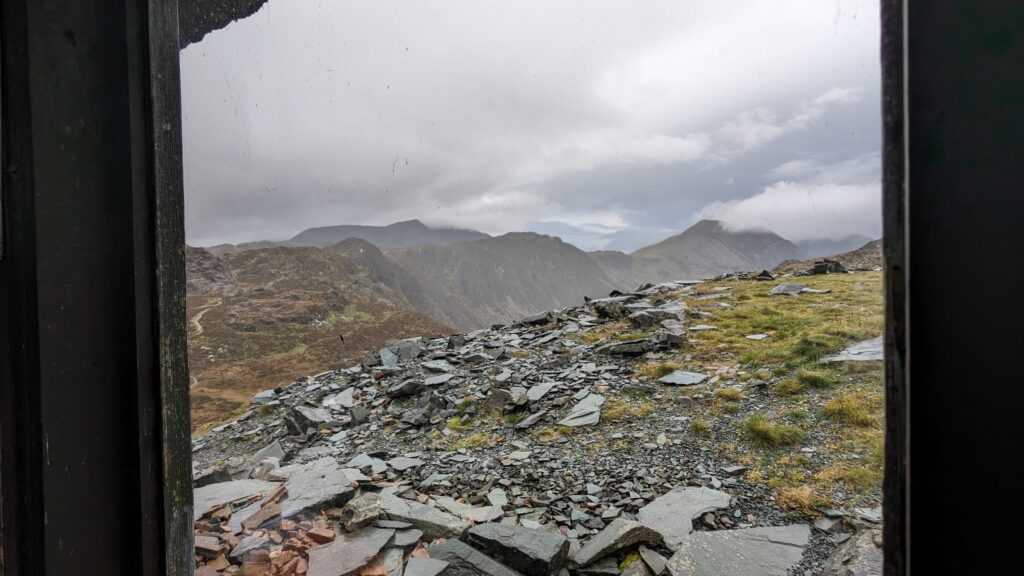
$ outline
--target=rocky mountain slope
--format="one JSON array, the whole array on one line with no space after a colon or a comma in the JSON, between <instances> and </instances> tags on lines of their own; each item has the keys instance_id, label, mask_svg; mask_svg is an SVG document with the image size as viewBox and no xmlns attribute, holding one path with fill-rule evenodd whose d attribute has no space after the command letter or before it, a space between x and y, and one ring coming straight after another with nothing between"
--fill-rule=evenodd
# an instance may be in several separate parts
<instances>
[{"instance_id":1,"label":"rocky mountain slope","mask_svg":"<svg viewBox=\"0 0 1024 576\"><path fill-rule=\"evenodd\" d=\"M452 228L432 228L425 225L417 219L383 226L344 225L312 228L303 231L286 242L290 246L316 246L323 247L330 246L351 238L362 239L380 247L397 247L429 244L438 245L445 245L488 238L487 234L472 230Z\"/></svg>"},{"instance_id":2,"label":"rocky mountain slope","mask_svg":"<svg viewBox=\"0 0 1024 576\"><path fill-rule=\"evenodd\" d=\"M646 267L661 261L661 267L673 266L688 278L704 278L739 270L757 270L770 268L785 260L801 257L802 253L798 246L771 232L729 232L720 222L712 220L702 220L682 233L632 253L633 258Z\"/></svg>"},{"instance_id":3,"label":"rocky mountain slope","mask_svg":"<svg viewBox=\"0 0 1024 576\"><path fill-rule=\"evenodd\" d=\"M883 264L882 243L881 238L868 242L855 250L828 256L826 259L842 263L848 270L880 270ZM784 261L774 268L773 272L777 274L790 274L812 268L819 259L815 258L807 260L788 260Z\"/></svg>"},{"instance_id":4,"label":"rocky mountain slope","mask_svg":"<svg viewBox=\"0 0 1024 576\"><path fill-rule=\"evenodd\" d=\"M599 296L615 289L630 286L617 284L597 262L585 252L556 238L532 233L512 233L500 237L446 246L421 246L384 251L389 260L417 282L421 291L418 295L405 292L416 307L434 318L463 330L469 330L510 321L539 311L568 305L585 296Z\"/></svg>"},{"instance_id":5,"label":"rocky mountain slope","mask_svg":"<svg viewBox=\"0 0 1024 576\"><path fill-rule=\"evenodd\" d=\"M783 576L788 574L837 576L852 566L880 575L879 541L883 379L877 354L852 355L853 361L832 362L829 355L882 331L881 274L870 272L800 278L813 291L779 290L776 282L743 280L647 285L636 291L540 314L511 325L442 338L393 340L361 363L320 373L255 395L249 411L193 441L197 575L239 575L241 566L279 576L392 575L414 576L625 575Z\"/></svg>"},{"instance_id":6,"label":"rocky mountain slope","mask_svg":"<svg viewBox=\"0 0 1024 576\"><path fill-rule=\"evenodd\" d=\"M321 249L276 247L242 252L218 258L203 250L187 249L187 310L189 321L189 358L192 387L193 427L198 428L224 418L240 408L255 391L290 381L295 374L355 362L363 351L382 345L387 339L416 334L448 334L452 329L413 309L410 304L342 254Z\"/></svg>"},{"instance_id":7,"label":"rocky mountain slope","mask_svg":"<svg viewBox=\"0 0 1024 576\"><path fill-rule=\"evenodd\" d=\"M871 238L863 235L850 235L836 239L817 239L803 240L796 243L803 253L803 258L807 259L820 258L842 253L853 251L863 246L867 243L871 242Z\"/></svg>"}]
</instances>

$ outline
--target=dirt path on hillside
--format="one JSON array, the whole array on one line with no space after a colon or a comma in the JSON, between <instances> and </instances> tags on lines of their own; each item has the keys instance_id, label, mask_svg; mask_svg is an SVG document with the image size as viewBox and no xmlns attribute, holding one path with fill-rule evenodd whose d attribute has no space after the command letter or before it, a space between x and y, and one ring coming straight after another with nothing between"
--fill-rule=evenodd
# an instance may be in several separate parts
<instances>
[{"instance_id":1,"label":"dirt path on hillside","mask_svg":"<svg viewBox=\"0 0 1024 576\"><path fill-rule=\"evenodd\" d=\"M211 309L222 304L222 298L217 298L212 301L202 306L199 312L198 312L190 319L190 323L195 330L191 337L197 337L203 334L204 329L200 322L203 315Z\"/></svg>"}]
</instances>

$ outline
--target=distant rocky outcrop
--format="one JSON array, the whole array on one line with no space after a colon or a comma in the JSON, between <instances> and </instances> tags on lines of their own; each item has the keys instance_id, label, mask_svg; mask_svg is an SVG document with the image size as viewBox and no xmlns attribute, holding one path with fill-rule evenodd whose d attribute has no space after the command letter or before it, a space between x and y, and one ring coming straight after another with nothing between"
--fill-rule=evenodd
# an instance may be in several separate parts
<instances>
[{"instance_id":1,"label":"distant rocky outcrop","mask_svg":"<svg viewBox=\"0 0 1024 576\"><path fill-rule=\"evenodd\" d=\"M882 239L878 239L866 243L858 249L848 252L830 255L827 259L811 259L807 260L797 259L786 260L774 267L773 273L777 275L801 273L813 269L822 262L830 261L839 263L848 270L880 270L883 264Z\"/></svg>"},{"instance_id":2,"label":"distant rocky outcrop","mask_svg":"<svg viewBox=\"0 0 1024 576\"><path fill-rule=\"evenodd\" d=\"M188 295L199 294L205 294L213 292L226 292L234 290L237 286L237 281L225 262L208 251L201 248L185 246L186 262L186 291Z\"/></svg>"},{"instance_id":3,"label":"distant rocky outcrop","mask_svg":"<svg viewBox=\"0 0 1024 576\"><path fill-rule=\"evenodd\" d=\"M246 18L260 10L267 0L181 0L177 3L179 26L179 42L181 50L193 43L201 41L208 33L224 28L232 22Z\"/></svg>"},{"instance_id":4,"label":"distant rocky outcrop","mask_svg":"<svg viewBox=\"0 0 1024 576\"><path fill-rule=\"evenodd\" d=\"M362 239L380 247L399 247L421 245L446 245L488 238L487 234L472 230L453 228L430 228L418 220L410 220L383 226L343 225L311 228L303 231L286 242L290 246L313 246L324 247L331 246L350 238Z\"/></svg>"},{"instance_id":5,"label":"distant rocky outcrop","mask_svg":"<svg viewBox=\"0 0 1024 576\"><path fill-rule=\"evenodd\" d=\"M819 258L852 251L857 249L872 241L871 237L863 235L855 234L836 239L825 238L815 239L807 239L796 242L803 254L803 258L808 259Z\"/></svg>"}]
</instances>

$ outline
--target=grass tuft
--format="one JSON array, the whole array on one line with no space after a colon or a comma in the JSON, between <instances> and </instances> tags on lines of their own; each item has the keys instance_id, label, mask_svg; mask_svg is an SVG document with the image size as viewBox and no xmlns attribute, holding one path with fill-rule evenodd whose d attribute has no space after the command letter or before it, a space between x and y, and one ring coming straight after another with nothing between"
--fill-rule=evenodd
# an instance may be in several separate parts
<instances>
[{"instance_id":1,"label":"grass tuft","mask_svg":"<svg viewBox=\"0 0 1024 576\"><path fill-rule=\"evenodd\" d=\"M798 428L786 425L769 423L760 413L751 416L744 421L744 430L754 443L763 447L771 448L791 445L801 441L804 433Z\"/></svg>"}]
</instances>

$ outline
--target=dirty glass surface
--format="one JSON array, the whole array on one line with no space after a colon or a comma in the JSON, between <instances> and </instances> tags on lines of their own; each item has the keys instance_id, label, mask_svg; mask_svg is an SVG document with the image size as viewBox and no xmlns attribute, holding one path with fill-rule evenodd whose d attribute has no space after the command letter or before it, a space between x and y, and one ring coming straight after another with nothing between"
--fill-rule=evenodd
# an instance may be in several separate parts
<instances>
[{"instance_id":1,"label":"dirty glass surface","mask_svg":"<svg viewBox=\"0 0 1024 576\"><path fill-rule=\"evenodd\" d=\"M195 1L180 4L187 276L197 574L439 574L453 566L478 574L838 574L843 558L879 568L883 432L879 30L878 1L794 2L326 2L310 0Z\"/></svg>"}]
</instances>

